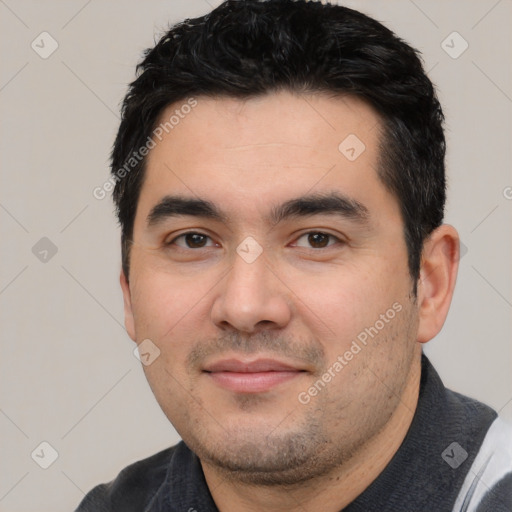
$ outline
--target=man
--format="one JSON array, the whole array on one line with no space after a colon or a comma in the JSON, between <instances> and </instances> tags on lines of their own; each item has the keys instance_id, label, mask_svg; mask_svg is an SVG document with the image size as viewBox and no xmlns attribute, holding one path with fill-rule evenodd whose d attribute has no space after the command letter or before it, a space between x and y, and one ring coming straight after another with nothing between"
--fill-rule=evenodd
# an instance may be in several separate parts
<instances>
[{"instance_id":1,"label":"man","mask_svg":"<svg viewBox=\"0 0 512 512\"><path fill-rule=\"evenodd\" d=\"M313 1L227 1L208 15L175 25L146 55L126 97L112 156L112 183L122 231L122 285L127 333L139 346L146 376L162 409L184 441L123 470L116 479L89 492L78 511L395 511L507 511L512 509L512 452L510 431L489 407L446 389L421 348L443 328L455 285L460 244L455 228L442 223L445 198L443 113L416 52L375 20L347 8Z\"/></svg>"}]
</instances>

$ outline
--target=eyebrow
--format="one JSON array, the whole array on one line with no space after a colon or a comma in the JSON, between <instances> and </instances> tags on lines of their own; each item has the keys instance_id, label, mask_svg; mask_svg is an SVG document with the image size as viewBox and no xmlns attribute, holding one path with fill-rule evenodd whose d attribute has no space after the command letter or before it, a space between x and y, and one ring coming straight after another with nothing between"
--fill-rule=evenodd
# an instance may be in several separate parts
<instances>
[{"instance_id":1,"label":"eyebrow","mask_svg":"<svg viewBox=\"0 0 512 512\"><path fill-rule=\"evenodd\" d=\"M148 227L154 226L170 218L180 216L190 216L206 218L223 222L226 222L226 217L214 204L209 201L201 199L196 199L179 196L165 196L159 203L152 208L147 218L147 223Z\"/></svg>"},{"instance_id":2,"label":"eyebrow","mask_svg":"<svg viewBox=\"0 0 512 512\"><path fill-rule=\"evenodd\" d=\"M280 205L273 208L268 219L272 224L277 224L290 218L303 217L314 215L336 215L356 222L362 224L366 224L369 219L369 212L368 208L358 201L339 193L331 193L329 194L316 194L304 196L287 201Z\"/></svg>"},{"instance_id":3,"label":"eyebrow","mask_svg":"<svg viewBox=\"0 0 512 512\"><path fill-rule=\"evenodd\" d=\"M329 194L312 194L292 199L273 207L266 219L270 224L275 225L288 219L316 215L337 215L361 224L366 224L369 219L369 211L363 204L356 200L339 193L331 193ZM204 218L227 223L229 217L212 202L202 199L197 199L180 196L171 196L167 195L152 208L147 218L147 226L152 227L172 217L189 216Z\"/></svg>"}]
</instances>

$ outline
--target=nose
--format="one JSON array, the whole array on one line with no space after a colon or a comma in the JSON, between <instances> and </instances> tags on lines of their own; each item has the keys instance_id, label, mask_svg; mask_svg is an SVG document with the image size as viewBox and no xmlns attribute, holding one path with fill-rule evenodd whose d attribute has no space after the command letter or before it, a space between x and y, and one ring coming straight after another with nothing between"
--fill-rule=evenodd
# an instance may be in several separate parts
<instances>
[{"instance_id":1,"label":"nose","mask_svg":"<svg viewBox=\"0 0 512 512\"><path fill-rule=\"evenodd\" d=\"M288 289L278 276L276 271L271 268L265 258L261 256L254 261L249 263L239 256L235 254L233 266L221 283L220 288L213 304L211 313L212 321L220 328L224 330L234 329L240 332L249 333L255 333L263 330L284 328L291 320L290 293Z\"/></svg>"}]
</instances>

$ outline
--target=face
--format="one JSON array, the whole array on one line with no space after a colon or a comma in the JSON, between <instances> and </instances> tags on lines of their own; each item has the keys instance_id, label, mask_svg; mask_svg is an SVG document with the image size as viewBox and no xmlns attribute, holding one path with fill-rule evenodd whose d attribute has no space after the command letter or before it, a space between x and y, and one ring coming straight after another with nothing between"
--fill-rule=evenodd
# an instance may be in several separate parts
<instances>
[{"instance_id":1,"label":"face","mask_svg":"<svg viewBox=\"0 0 512 512\"><path fill-rule=\"evenodd\" d=\"M410 379L410 370L417 348L418 311L411 296L413 284L408 271L407 254L398 202L376 176L380 123L373 109L358 99L281 93L245 100L197 97L197 105L151 150L135 218L129 284L124 283L127 331L137 343L144 342L155 359L143 368L159 404L184 441L208 465L236 471L239 478L258 483L291 483L321 475L352 456L383 429L396 411ZM173 105L161 117L166 121L179 106Z\"/></svg>"}]
</instances>

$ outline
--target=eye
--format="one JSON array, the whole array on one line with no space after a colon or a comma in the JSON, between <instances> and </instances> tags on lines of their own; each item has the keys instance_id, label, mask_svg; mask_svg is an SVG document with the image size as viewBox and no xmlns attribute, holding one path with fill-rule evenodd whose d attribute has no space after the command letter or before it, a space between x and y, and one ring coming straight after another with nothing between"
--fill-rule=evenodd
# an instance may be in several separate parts
<instances>
[{"instance_id":1,"label":"eye","mask_svg":"<svg viewBox=\"0 0 512 512\"><path fill-rule=\"evenodd\" d=\"M201 248L214 246L216 245L210 237L202 233L196 232L188 232L180 235L169 242L165 245L176 245L179 247L187 249L197 249Z\"/></svg>"},{"instance_id":2,"label":"eye","mask_svg":"<svg viewBox=\"0 0 512 512\"><path fill-rule=\"evenodd\" d=\"M327 233L321 232L310 232L304 234L298 238L294 245L301 247L304 247L316 249L321 249L333 245L337 242L341 242L342 241L333 235Z\"/></svg>"}]
</instances>

